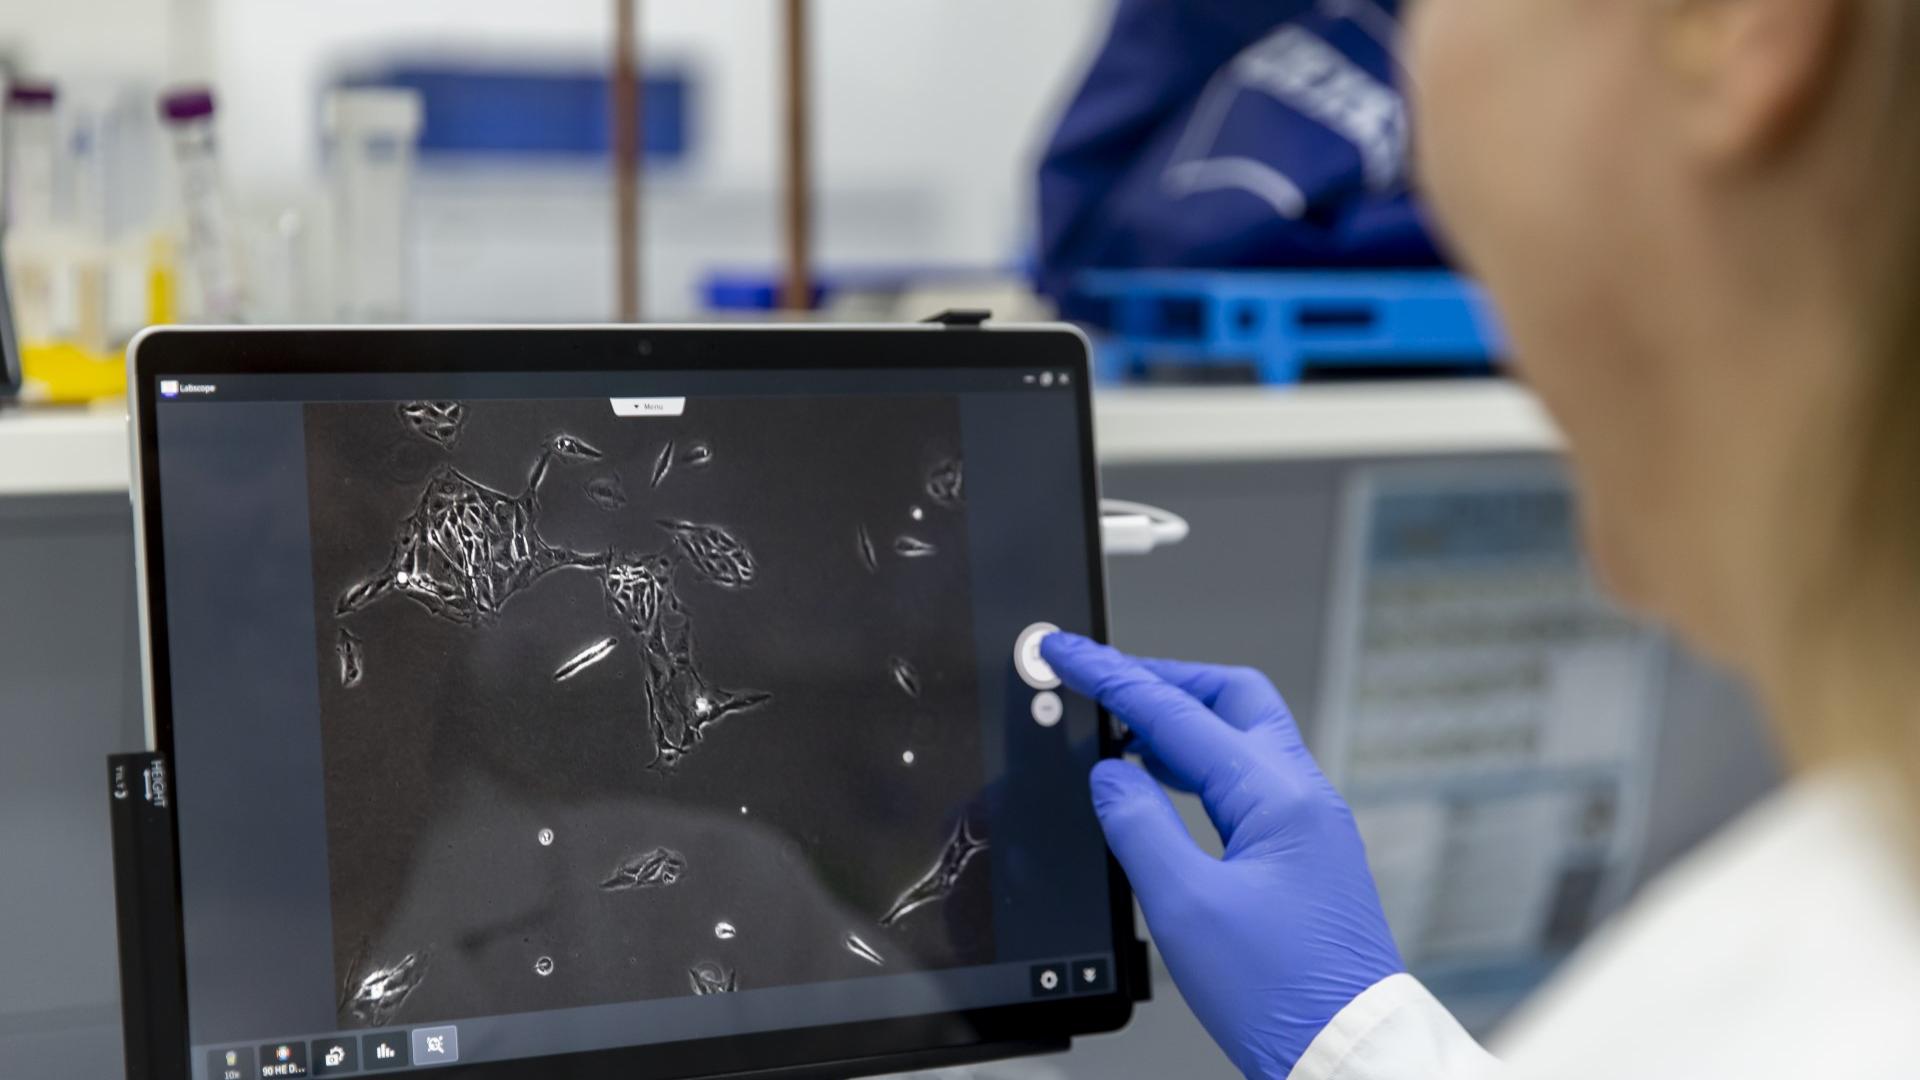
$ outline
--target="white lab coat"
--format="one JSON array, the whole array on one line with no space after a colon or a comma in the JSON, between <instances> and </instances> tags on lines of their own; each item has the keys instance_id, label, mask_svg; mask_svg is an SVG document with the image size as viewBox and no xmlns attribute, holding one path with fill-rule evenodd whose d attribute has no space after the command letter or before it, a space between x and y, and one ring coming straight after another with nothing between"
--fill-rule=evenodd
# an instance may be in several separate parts
<instances>
[{"instance_id":1,"label":"white lab coat","mask_svg":"<svg viewBox=\"0 0 1920 1080\"><path fill-rule=\"evenodd\" d=\"M1501 1034L1490 1056L1413 977L1401 974L1383 981L1358 997L1319 1035L1290 1075L1290 1080L1572 1080L1632 1078L1687 1080L1875 1080L1920 1077L1920 882L1884 790L1861 771L1834 770L1797 781L1752 811L1652 885L1628 911L1593 938Z\"/></svg>"}]
</instances>

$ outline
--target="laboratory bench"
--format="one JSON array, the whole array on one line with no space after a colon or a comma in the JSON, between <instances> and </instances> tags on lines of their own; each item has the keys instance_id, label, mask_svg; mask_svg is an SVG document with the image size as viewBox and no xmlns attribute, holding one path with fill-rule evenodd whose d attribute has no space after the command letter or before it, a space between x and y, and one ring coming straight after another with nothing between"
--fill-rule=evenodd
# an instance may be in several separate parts
<instances>
[{"instance_id":1,"label":"laboratory bench","mask_svg":"<svg viewBox=\"0 0 1920 1080\"><path fill-rule=\"evenodd\" d=\"M127 479L129 460L123 409L39 411L0 409L0 714L7 748L0 756L0 910L7 918L0 944L0 1076L116 1076L120 1073L115 936L102 779L106 754L142 746L140 668ZM1558 468L1558 436L1530 393L1508 382L1487 380L1424 384L1331 385L1276 389L1112 389L1096 395L1096 428L1105 494L1164 506L1189 520L1192 535L1176 547L1110 562L1110 602L1115 640L1130 650L1259 666L1281 686L1311 739L1324 694L1328 630L1350 476L1359 468L1412 461ZM1741 692L1729 681L1670 645L1656 713L1657 741L1636 881L1652 874L1774 784L1775 765ZM1121 1035L1084 1040L1069 1055L975 1072L981 1078L1079 1078L1180 1075L1196 1080L1236 1075L1185 1008L1156 960L1157 997ZM1485 1027L1513 1002L1511 984L1480 995L1467 984L1447 997L1476 1026ZM1190 824L1206 836L1204 816L1192 799L1181 799Z\"/></svg>"}]
</instances>

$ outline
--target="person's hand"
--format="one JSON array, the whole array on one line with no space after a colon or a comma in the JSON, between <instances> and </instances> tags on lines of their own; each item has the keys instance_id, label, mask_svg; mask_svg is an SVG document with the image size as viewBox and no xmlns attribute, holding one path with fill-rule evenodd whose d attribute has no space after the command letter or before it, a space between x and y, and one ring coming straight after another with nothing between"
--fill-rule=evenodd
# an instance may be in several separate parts
<instances>
[{"instance_id":1,"label":"person's hand","mask_svg":"<svg viewBox=\"0 0 1920 1080\"><path fill-rule=\"evenodd\" d=\"M1044 639L1041 653L1069 688L1096 699L1132 729L1134 747L1152 772L1173 787L1198 794L1226 847L1219 860L1198 848L1161 786L1133 763L1104 759L1092 771L1092 798L1105 835L1132 884L1155 941L1190 1007L1229 1057L1248 1077L1284 1079L1319 1031L1348 1003L1379 980L1405 970L1381 908L1352 814L1309 754L1285 703L1266 677L1252 670L1133 658L1074 634L1056 633Z\"/></svg>"}]
</instances>

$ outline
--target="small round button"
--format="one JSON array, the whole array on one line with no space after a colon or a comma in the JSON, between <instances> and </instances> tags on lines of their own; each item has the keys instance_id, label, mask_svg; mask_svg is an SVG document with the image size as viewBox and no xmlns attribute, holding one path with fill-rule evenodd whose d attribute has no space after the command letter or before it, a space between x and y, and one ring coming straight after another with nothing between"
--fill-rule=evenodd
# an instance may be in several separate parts
<instances>
[{"instance_id":1,"label":"small round button","mask_svg":"<svg viewBox=\"0 0 1920 1080\"><path fill-rule=\"evenodd\" d=\"M1059 632L1059 628L1052 623L1038 622L1024 629L1016 640L1014 654L1015 671L1025 683L1037 690L1051 690L1061 685L1061 680L1041 655L1040 646L1043 639L1050 634Z\"/></svg>"},{"instance_id":2,"label":"small round button","mask_svg":"<svg viewBox=\"0 0 1920 1080\"><path fill-rule=\"evenodd\" d=\"M1051 728L1059 722L1063 715L1063 703L1059 695L1051 691L1041 691L1034 696L1031 705L1031 711L1034 721L1044 728Z\"/></svg>"}]
</instances>

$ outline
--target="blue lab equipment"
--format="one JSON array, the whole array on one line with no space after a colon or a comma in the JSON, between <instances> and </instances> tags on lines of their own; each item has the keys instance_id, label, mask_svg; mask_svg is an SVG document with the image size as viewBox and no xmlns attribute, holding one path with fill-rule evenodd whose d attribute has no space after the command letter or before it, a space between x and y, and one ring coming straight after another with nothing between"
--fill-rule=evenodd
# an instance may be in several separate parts
<instances>
[{"instance_id":1,"label":"blue lab equipment","mask_svg":"<svg viewBox=\"0 0 1920 1080\"><path fill-rule=\"evenodd\" d=\"M557 160L598 158L611 154L611 101L606 76L594 71L494 68L475 62L406 61L342 80L346 87L401 87L419 93L425 114L417 149L422 156L481 154ZM643 156L652 165L681 161L692 151L691 79L681 71L665 70L647 74L642 95Z\"/></svg>"},{"instance_id":2,"label":"blue lab equipment","mask_svg":"<svg viewBox=\"0 0 1920 1080\"><path fill-rule=\"evenodd\" d=\"M1109 37L1057 130L1039 171L1040 285L1074 316L1075 281L1087 270L1105 268L1433 267L1442 263L1406 185L1408 138L1406 104L1397 89L1392 44L1398 29L1398 0L1188 0L1120 0Z\"/></svg>"},{"instance_id":3,"label":"blue lab equipment","mask_svg":"<svg viewBox=\"0 0 1920 1080\"><path fill-rule=\"evenodd\" d=\"M1488 297L1478 284L1448 271L1141 271L1092 271L1077 280L1075 302L1079 319L1105 332L1097 338L1096 368L1103 381L1153 381L1172 370L1184 381L1206 382L1251 376L1260 383L1289 384L1316 375L1424 375L1489 373L1504 356L1504 340Z\"/></svg>"},{"instance_id":4,"label":"blue lab equipment","mask_svg":"<svg viewBox=\"0 0 1920 1080\"><path fill-rule=\"evenodd\" d=\"M1120 760L1101 761L1091 776L1095 808L1112 850L1126 871L1160 951L1192 1010L1232 1061L1249 1077L1285 1077L1321 1029L1361 992L1405 969L1388 927L1351 812L1313 760L1284 701L1262 674L1246 669L1134 658L1075 635L1057 632L1042 640L1042 655L1069 688L1095 698L1131 729L1136 748L1152 773L1179 790L1198 794L1226 849L1216 860L1197 846L1164 791L1140 768Z\"/></svg>"}]
</instances>

